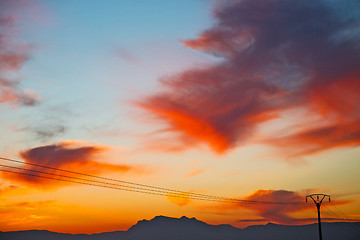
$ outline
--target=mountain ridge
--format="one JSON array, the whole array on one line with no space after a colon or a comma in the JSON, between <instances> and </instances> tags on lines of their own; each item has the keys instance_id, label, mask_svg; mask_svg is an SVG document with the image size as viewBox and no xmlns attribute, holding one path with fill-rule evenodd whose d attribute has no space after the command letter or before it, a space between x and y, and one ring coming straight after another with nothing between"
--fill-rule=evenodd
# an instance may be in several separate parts
<instances>
[{"instance_id":1,"label":"mountain ridge","mask_svg":"<svg viewBox=\"0 0 360 240\"><path fill-rule=\"evenodd\" d=\"M152 240L158 240L167 239L178 240L185 239L189 240L222 239L230 239L253 240L258 239L275 240L289 240L287 239L298 240L303 239L314 240L318 239L318 229L317 224L299 225L282 225L271 223L264 225L254 225L242 229L234 227L228 224L212 225L194 218L189 218L185 216L178 218L163 216L157 216L149 220L140 220L126 231L118 231L90 234L81 234L59 233L46 230L32 230L0 232L0 239L23 240L21 239L34 240L43 240L47 239L56 240L118 240L141 240L145 239ZM329 240L345 239L352 240L356 240L360 239L360 222L338 222L330 223L324 222L322 225L324 239Z\"/></svg>"}]
</instances>

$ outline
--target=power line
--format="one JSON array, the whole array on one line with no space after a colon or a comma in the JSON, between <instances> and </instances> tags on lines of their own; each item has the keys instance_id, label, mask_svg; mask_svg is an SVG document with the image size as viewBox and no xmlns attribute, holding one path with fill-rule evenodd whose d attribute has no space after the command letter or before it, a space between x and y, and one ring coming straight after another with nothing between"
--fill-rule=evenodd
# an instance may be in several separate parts
<instances>
[{"instance_id":1,"label":"power line","mask_svg":"<svg viewBox=\"0 0 360 240\"><path fill-rule=\"evenodd\" d=\"M29 176L37 177L41 178L54 180L66 182L74 183L92 186L106 188L118 190L121 190L133 192L142 193L154 195L163 196L169 196L179 198L188 198L185 196L168 194L163 194L159 193L142 191L138 190L130 189L126 188L114 187L102 185L92 183L88 183L79 181L65 179L55 178L56 177L43 176L34 174L19 172L1 169L0 170L0 171L17 174ZM214 201L219 202L219 201L222 202L221 200L215 200L207 199L195 198L198 200Z\"/></svg>"},{"instance_id":2,"label":"power line","mask_svg":"<svg viewBox=\"0 0 360 240\"><path fill-rule=\"evenodd\" d=\"M58 174L53 173L34 170L21 168L10 166L0 164L0 166L25 171L37 173L45 174L56 177L49 177L41 175L7 170L0 169L0 171L36 177L45 178L49 179L62 181L82 184L100 187L136 192L145 193L156 195L185 198L197 200L204 200L209 201L239 203L238 201L234 201L220 198L216 199L207 197L206 195L202 196L201 195L197 196L191 196L183 194L181 197L181 194L169 192L161 191L150 189L136 187L117 184L100 181L91 180L87 179L69 176ZM72 180L68 180L61 178L57 177L63 177Z\"/></svg>"},{"instance_id":3,"label":"power line","mask_svg":"<svg viewBox=\"0 0 360 240\"><path fill-rule=\"evenodd\" d=\"M148 188L162 190L160 191L172 192L178 194L183 194L197 196L212 198L217 199L224 199L226 198L208 195L189 192L182 191L165 188L154 186L142 184L131 182L120 180L103 177L89 174L72 171L53 167L37 164L19 161L17 160L1 157L0 158L0 159L12 162L24 164L39 167L53 170L58 171L85 176L110 181L137 186ZM225 200L236 200L234 199L228 199L228 198ZM240 200L235 199L238 201Z\"/></svg>"},{"instance_id":4,"label":"power line","mask_svg":"<svg viewBox=\"0 0 360 240\"><path fill-rule=\"evenodd\" d=\"M329 212L334 216L336 217L335 219L337 220L348 221L350 222L354 220L348 218L344 218L339 215L335 212L330 209L330 208L325 205L324 206L328 211Z\"/></svg>"},{"instance_id":5,"label":"power line","mask_svg":"<svg viewBox=\"0 0 360 240\"><path fill-rule=\"evenodd\" d=\"M331 203L332 206L346 218L346 220L354 222L355 221L360 221L357 219L353 219L349 218L346 214L337 207L335 207L337 206ZM357 233L360 237L360 226L358 225L353 225L356 226L357 230Z\"/></svg>"},{"instance_id":6,"label":"power line","mask_svg":"<svg viewBox=\"0 0 360 240\"><path fill-rule=\"evenodd\" d=\"M5 167L14 169L32 172L37 173L45 174L54 176L59 177L69 178L71 179L80 180L88 182L100 183L103 184L115 186L124 187L132 189L145 190L162 193L165 193L162 191L152 190L143 188L128 186L119 184L109 183L106 182L93 180L76 177L69 176L65 175L48 172L41 171L30 169L16 167L5 165L0 164L1 167ZM40 176L38 175L33 175L38 177Z\"/></svg>"},{"instance_id":7,"label":"power line","mask_svg":"<svg viewBox=\"0 0 360 240\"><path fill-rule=\"evenodd\" d=\"M30 163L2 157L0 159L11 162L20 164L24 164L67 173L94 178L101 179L101 180L86 179L81 177L77 177L36 170L5 165L0 164L0 166L33 173L31 173L12 171L0 169L0 171L17 174L30 176L44 178L61 181L101 187L127 191L144 193L148 194L166 196L189 199L210 201L235 203L258 204L304 204L300 202L278 202L268 201L248 200L222 197L204 194L195 193L154 186L145 184L141 184L132 182L109 178L89 174L72 171L38 164ZM40 175L38 173L49 175L53 177L51 177ZM112 183L106 182L103 180L114 182L119 182L117 183ZM36 173L38 174L31 174Z\"/></svg>"},{"instance_id":8,"label":"power line","mask_svg":"<svg viewBox=\"0 0 360 240\"><path fill-rule=\"evenodd\" d=\"M116 187L98 184L92 183L91 181L89 182L84 182L73 180L63 179L59 178L40 175L28 173L13 171L8 170L0 169L0 171L5 172L22 175L36 177L47 179L56 180L66 182L81 184L91 186L99 187L118 190L122 190L126 191L133 192L148 194L162 196L179 198L196 200L211 201L215 202L234 203L240 203L237 201L223 200L219 199L217 200L208 198L194 197L190 197L181 195L177 195L170 193L164 193L150 192L145 190L143 191L135 189ZM101 183L107 184L106 182L98 182ZM87 179L84 179L79 178L77 179L85 180ZM50 173L46 174L52 175L54 175ZM71 179L72 177L66 176Z\"/></svg>"},{"instance_id":9,"label":"power line","mask_svg":"<svg viewBox=\"0 0 360 240\"><path fill-rule=\"evenodd\" d=\"M351 223L351 225L344 225L340 223L341 224L334 224L333 226L337 227L342 229L344 233L348 233L350 235L357 236L355 237L360 237L360 229L358 225L354 225L354 223ZM328 207L325 204L324 206L329 212L331 214L337 218L334 219L351 222L357 221L353 219L344 218L346 219L340 217L337 213L333 211ZM335 207L335 205L331 204L331 205ZM355 229L356 228L358 229Z\"/></svg>"},{"instance_id":10,"label":"power line","mask_svg":"<svg viewBox=\"0 0 360 240\"><path fill-rule=\"evenodd\" d=\"M107 180L119 182L132 185L136 185L150 188L166 190L167 191L174 191L182 193L187 193L183 191L174 190L160 187L142 184L136 183L120 180L103 177L89 174L72 171L58 168L48 166L37 164L26 162L24 162L17 160L1 157L0 158L0 159L13 162L29 165L39 167L55 170L69 173L81 175L91 177Z\"/></svg>"},{"instance_id":11,"label":"power line","mask_svg":"<svg viewBox=\"0 0 360 240\"><path fill-rule=\"evenodd\" d=\"M342 211L338 208L331 202L330 202L333 207L342 215L344 216L346 220L353 221L353 219L351 219Z\"/></svg>"},{"instance_id":12,"label":"power line","mask_svg":"<svg viewBox=\"0 0 360 240\"><path fill-rule=\"evenodd\" d=\"M55 180L63 181L95 186L99 187L110 188L121 190L131 191L135 192L146 193L157 195L176 197L180 194L163 191L156 190L137 187L123 185L93 180L70 176L59 174L29 169L22 168L0 164L0 166L8 168L37 173L45 174L56 177L49 177L41 175L14 171L4 170L0 169L0 171L30 176L50 179ZM208 198L207 195L201 196L189 196L185 195L183 196L179 195L183 198L190 198L196 200L208 200L220 202L228 202L237 203L239 202L218 198L220 199L216 199ZM70 180L66 180L62 178L72 179Z\"/></svg>"}]
</instances>

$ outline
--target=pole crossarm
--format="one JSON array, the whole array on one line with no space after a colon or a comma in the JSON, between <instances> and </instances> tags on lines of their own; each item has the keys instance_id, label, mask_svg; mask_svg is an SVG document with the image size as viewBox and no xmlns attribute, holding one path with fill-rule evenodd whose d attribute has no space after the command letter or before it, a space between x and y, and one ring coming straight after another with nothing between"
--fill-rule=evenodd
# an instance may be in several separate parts
<instances>
[{"instance_id":1,"label":"pole crossarm","mask_svg":"<svg viewBox=\"0 0 360 240\"><path fill-rule=\"evenodd\" d=\"M330 195L322 194L311 194L309 195L306 196L306 201L307 203L307 199L310 198L313 200L316 205L320 204L321 206L321 204L326 197L327 197L330 203Z\"/></svg>"}]
</instances>

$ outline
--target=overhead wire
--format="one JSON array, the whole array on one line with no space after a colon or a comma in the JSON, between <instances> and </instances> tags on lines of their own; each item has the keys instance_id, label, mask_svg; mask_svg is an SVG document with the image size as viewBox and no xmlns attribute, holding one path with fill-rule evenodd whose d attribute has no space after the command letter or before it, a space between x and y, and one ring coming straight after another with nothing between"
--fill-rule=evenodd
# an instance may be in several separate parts
<instances>
[{"instance_id":1,"label":"overhead wire","mask_svg":"<svg viewBox=\"0 0 360 240\"><path fill-rule=\"evenodd\" d=\"M93 186L121 190L129 191L134 192L144 193L156 195L173 197L180 198L190 198L196 200L216 201L219 202L227 202L238 203L238 202L227 200L217 199L217 200L209 198L197 196L198 197L189 197L185 195L181 195L167 192L150 189L136 187L117 184L81 178L54 173L46 172L30 169L21 168L10 166L0 164L1 167L5 167L20 170L36 173L37 174L33 174L24 172L13 171L0 169L0 171L23 175L28 176L43 178L62 181L75 183ZM41 175L37 175L40 173L56 177L50 177ZM68 179L62 179L66 177Z\"/></svg>"},{"instance_id":2,"label":"overhead wire","mask_svg":"<svg viewBox=\"0 0 360 240\"><path fill-rule=\"evenodd\" d=\"M345 219L350 220L348 221L353 221L353 219L351 219L342 211L331 202L330 203L339 213L345 217Z\"/></svg>"},{"instance_id":3,"label":"overhead wire","mask_svg":"<svg viewBox=\"0 0 360 240\"><path fill-rule=\"evenodd\" d=\"M164 193L163 191L151 190L150 190L143 188L128 186L114 183L110 183L101 181L87 179L76 177L65 175L48 172L40 171L32 169L21 168L12 166L4 165L0 164L1 167L11 168L14 169L32 172L37 173L45 174L54 176L59 177L69 178L72 179L79 180L87 182L91 182L103 184L108 185L123 187L132 189L145 190L156 192ZM33 176L39 177L39 175L35 175ZM21 173L20 171L19 173Z\"/></svg>"},{"instance_id":4,"label":"overhead wire","mask_svg":"<svg viewBox=\"0 0 360 240\"><path fill-rule=\"evenodd\" d=\"M353 222L357 221L358 223L359 221L359 219L352 219L348 216L331 202L330 202L333 207L342 215L344 216L346 220ZM352 225L357 228L357 233L360 237L360 225L358 224L354 224L356 225Z\"/></svg>"},{"instance_id":5,"label":"overhead wire","mask_svg":"<svg viewBox=\"0 0 360 240\"><path fill-rule=\"evenodd\" d=\"M328 206L324 205L324 206L327 211L328 212L324 211L321 213L331 220L332 219L331 215L336 217L334 218L337 220L348 222L352 224L348 225L348 224L345 225L340 222L337 224L333 224L332 226L340 230L341 228L343 232L353 236L360 237L360 228L356 224L354 221L354 219L344 218L343 218L340 216L335 212L331 210ZM335 205L331 203L332 206L336 206ZM329 213L330 215L330 216L328 215ZM357 229L354 228L357 227Z\"/></svg>"},{"instance_id":6,"label":"overhead wire","mask_svg":"<svg viewBox=\"0 0 360 240\"><path fill-rule=\"evenodd\" d=\"M64 179L46 176L39 175L28 173L12 171L8 170L0 169L0 171L17 174L29 176L37 177L41 178L54 180L66 182L74 183L92 186L106 188L118 190L121 190L133 192L142 193L154 195L163 196L169 196L168 194L164 194L152 192L149 192L137 190L126 188L115 187L102 185L99 184L89 183L79 181ZM179 195L171 195L170 193L171 197L180 198L187 198L187 197ZM216 200L196 198L199 200L214 201ZM225 201L217 200L215 201L218 202L223 202Z\"/></svg>"},{"instance_id":7,"label":"overhead wire","mask_svg":"<svg viewBox=\"0 0 360 240\"><path fill-rule=\"evenodd\" d=\"M302 202L283 202L267 201L251 200L232 198L223 197L211 195L189 192L155 186L120 180L73 171L49 166L21 161L3 157L0 157L0 159L18 164L23 164L57 171L78 175L82 177L77 177L59 174L52 172L35 170L35 169L24 168L0 164L0 166L15 169L23 172L12 171L0 169L0 171L28 176L44 178L61 181L94 186L98 187L102 187L135 192L179 198L220 202L236 203L257 204L305 204ZM102 180L87 179L83 177L88 177ZM49 176L40 175L38 174L45 174Z\"/></svg>"},{"instance_id":8,"label":"overhead wire","mask_svg":"<svg viewBox=\"0 0 360 240\"><path fill-rule=\"evenodd\" d=\"M109 186L105 184L109 184L104 182L99 182L100 184L98 184L91 182L93 181L85 182L59 178L46 176L35 174L20 172L1 169L0 170L1 171L16 174L28 176L37 177L47 179L56 180L65 182L81 184L91 186L99 187L118 190L148 194L160 196L179 198L186 199L198 200L207 201L217 202L228 203L239 203L238 201L234 201L218 199L205 198L197 197L189 197L185 195L174 194L170 193L152 192L151 191L141 190L128 188L124 188L113 186ZM75 179L86 180L86 179L77 178L73 178ZM67 176L67 178L73 179L72 177ZM55 174L48 173L46 174L53 175ZM103 183L106 185L102 185L101 183Z\"/></svg>"},{"instance_id":9,"label":"overhead wire","mask_svg":"<svg viewBox=\"0 0 360 240\"><path fill-rule=\"evenodd\" d=\"M324 207L322 212L320 213L326 218L322 220L324 221L323 222L327 222L327 223L332 225L331 230L340 233L338 232L346 233L348 232L346 228L340 224L332 224L333 220L334 221L340 220L339 216L337 215L333 212L324 204L323 207ZM324 230L326 233L325 229ZM323 224L325 223L321 223Z\"/></svg>"},{"instance_id":10,"label":"overhead wire","mask_svg":"<svg viewBox=\"0 0 360 240\"><path fill-rule=\"evenodd\" d=\"M39 167L53 170L58 171L85 176L109 181L117 182L121 183L126 184L143 187L145 188L156 189L162 191L166 191L167 193L172 192L178 194L183 194L196 196L212 198L217 199L224 199L226 198L214 196L189 192L182 191L176 190L160 187L143 184L114 179L83 173L53 167L37 164L19 161L17 160L1 157L0 158L0 159L12 162L24 164ZM233 199L226 199L229 200L235 200Z\"/></svg>"},{"instance_id":11,"label":"overhead wire","mask_svg":"<svg viewBox=\"0 0 360 240\"><path fill-rule=\"evenodd\" d=\"M346 217L345 218L341 216L335 212L325 205L324 206L325 208L335 216L338 218L336 219L352 222L350 221L354 221L354 219L350 219L349 217L344 214L342 215ZM334 208L335 206L334 204L330 202L330 203Z\"/></svg>"}]
</instances>

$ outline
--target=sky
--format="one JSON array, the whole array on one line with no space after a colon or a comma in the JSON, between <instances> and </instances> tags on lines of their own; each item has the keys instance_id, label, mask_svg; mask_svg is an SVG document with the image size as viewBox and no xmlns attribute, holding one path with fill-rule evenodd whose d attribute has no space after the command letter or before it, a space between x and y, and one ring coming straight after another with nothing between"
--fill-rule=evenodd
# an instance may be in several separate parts
<instances>
[{"instance_id":1,"label":"sky","mask_svg":"<svg viewBox=\"0 0 360 240\"><path fill-rule=\"evenodd\" d=\"M1 163L34 171L40 170L36 164L131 182L185 191L194 194L206 194L252 201L305 202L305 195L322 192L331 196L331 203L324 203L322 209L324 221L336 221L345 217L360 222L360 147L360 3L355 0L184 0L137 0L76 1L64 0L0 0L0 156L23 162L15 164L1 159ZM0 172L0 231L10 231L38 229L70 233L92 233L127 229L138 221L161 215L172 217L189 216L213 224L229 224L240 227L271 222L281 224L306 224L316 222L316 209L313 203L294 205L244 204L193 200L187 194L159 196L59 181L33 176ZM47 169L49 173L58 174L55 170Z\"/></svg>"}]
</instances>

